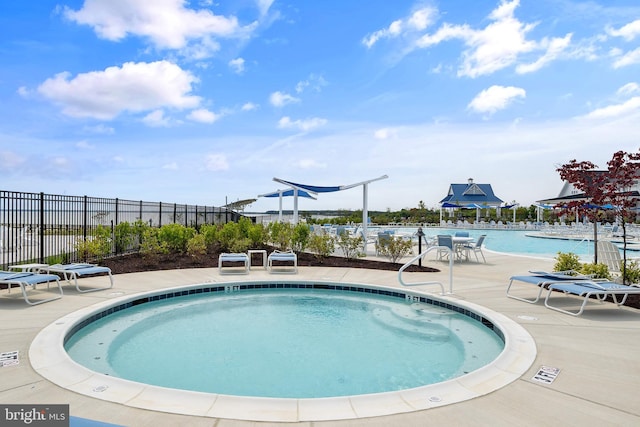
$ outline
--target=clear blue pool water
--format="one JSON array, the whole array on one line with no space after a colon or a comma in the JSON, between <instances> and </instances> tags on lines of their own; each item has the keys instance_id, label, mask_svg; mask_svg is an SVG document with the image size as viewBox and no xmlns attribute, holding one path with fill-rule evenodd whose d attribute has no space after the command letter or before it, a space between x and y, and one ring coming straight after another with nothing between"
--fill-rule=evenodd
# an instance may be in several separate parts
<instances>
[{"instance_id":1,"label":"clear blue pool water","mask_svg":"<svg viewBox=\"0 0 640 427\"><path fill-rule=\"evenodd\" d=\"M468 230L466 229L462 231L468 231L470 236L476 238L483 234L487 235L483 245L489 250L506 253L547 258L555 258L558 252L566 253L571 252L577 254L585 261L592 261L593 253L593 242L583 241L530 237L526 234L533 234L534 230L506 230L488 229ZM426 236L435 236L438 234L453 234L461 229L450 228L426 227L422 229ZM418 229L398 229L398 232L413 233Z\"/></svg>"},{"instance_id":2,"label":"clear blue pool water","mask_svg":"<svg viewBox=\"0 0 640 427\"><path fill-rule=\"evenodd\" d=\"M491 329L463 314L425 303L411 303L400 298L341 291L296 289L250 291L177 297L138 305L94 321L77 332L66 342L65 347L72 359L94 371L126 379L165 387L233 395L273 397L313 398L374 393L411 388L443 381L475 370L493 361L504 348L504 343Z\"/></svg>"}]
</instances>

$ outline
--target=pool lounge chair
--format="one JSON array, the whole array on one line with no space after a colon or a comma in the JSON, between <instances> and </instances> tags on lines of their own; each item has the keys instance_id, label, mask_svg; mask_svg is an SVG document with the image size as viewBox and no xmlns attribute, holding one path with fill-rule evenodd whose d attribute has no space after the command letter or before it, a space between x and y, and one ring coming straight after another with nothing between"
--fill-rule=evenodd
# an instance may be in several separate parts
<instances>
[{"instance_id":1,"label":"pool lounge chair","mask_svg":"<svg viewBox=\"0 0 640 427\"><path fill-rule=\"evenodd\" d=\"M220 253L218 261L218 268L219 274L248 274L250 269L250 259L247 253ZM237 263L242 263L242 270L237 267ZM235 265L229 266L225 266L224 263L232 263Z\"/></svg>"},{"instance_id":2,"label":"pool lounge chair","mask_svg":"<svg viewBox=\"0 0 640 427\"><path fill-rule=\"evenodd\" d=\"M91 292L108 289L113 286L113 277L110 268L86 263L73 263L71 264L56 264L45 267L39 269L40 272L61 274L64 280L68 282L72 280L78 292L82 293ZM84 276L93 275L97 275L100 274L108 274L109 278L109 286L95 288L81 289L78 283L78 278Z\"/></svg>"},{"instance_id":3,"label":"pool lounge chair","mask_svg":"<svg viewBox=\"0 0 640 427\"><path fill-rule=\"evenodd\" d=\"M549 285L547 294L545 300L545 306L550 309L574 316L578 316L582 314L587 303L592 296L595 296L598 301L603 302L609 295L613 300L613 302L618 306L624 305L629 295L640 294L640 288L635 286L629 286L607 281L575 281L577 282L554 283ZM550 303L552 295L556 296L561 294L577 296L583 298L582 303L577 311L566 310ZM622 299L618 300L621 295Z\"/></svg>"},{"instance_id":4,"label":"pool lounge chair","mask_svg":"<svg viewBox=\"0 0 640 427\"><path fill-rule=\"evenodd\" d=\"M42 274L30 272L20 272L0 271L0 287L4 288L6 286L9 294L12 287L20 287L23 296L26 303L30 305L36 305L59 299L64 295L57 275L47 274ZM30 286L35 290L37 285L46 283L49 290L50 283L55 281L59 291L60 292L56 296L42 300L32 301L29 297L27 291L27 287Z\"/></svg>"},{"instance_id":5,"label":"pool lounge chair","mask_svg":"<svg viewBox=\"0 0 640 427\"><path fill-rule=\"evenodd\" d=\"M540 300L543 290L548 288L549 285L557 283L567 282L569 281L574 282L580 280L591 280L591 276L580 275L574 272L569 271L561 272L554 272L532 271L530 275L520 275L512 276L506 291L507 297L532 304L536 303ZM539 288L536 297L533 299L529 299L514 295L510 292L513 285L518 282L535 285Z\"/></svg>"},{"instance_id":6,"label":"pool lounge chair","mask_svg":"<svg viewBox=\"0 0 640 427\"><path fill-rule=\"evenodd\" d=\"M267 263L268 265L267 270L268 268L269 273L288 273L295 274L298 272L297 261L297 255L292 251L282 251L276 250L270 254L269 254ZM274 261L278 262L279 264L275 266L273 264ZM282 263L292 264L290 265L282 265ZM274 272L274 266L276 269Z\"/></svg>"},{"instance_id":7,"label":"pool lounge chair","mask_svg":"<svg viewBox=\"0 0 640 427\"><path fill-rule=\"evenodd\" d=\"M622 259L619 247L613 243L609 241L603 240L598 240L597 243L598 258L598 262L607 265L609 272L617 276L621 275L621 270L620 270Z\"/></svg>"}]
</instances>

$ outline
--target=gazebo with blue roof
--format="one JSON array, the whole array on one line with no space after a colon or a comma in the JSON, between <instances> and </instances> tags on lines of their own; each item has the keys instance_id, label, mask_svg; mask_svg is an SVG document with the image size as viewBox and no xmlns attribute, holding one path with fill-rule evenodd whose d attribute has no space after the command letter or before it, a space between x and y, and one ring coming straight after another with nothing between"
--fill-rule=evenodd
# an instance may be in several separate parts
<instances>
[{"instance_id":1,"label":"gazebo with blue roof","mask_svg":"<svg viewBox=\"0 0 640 427\"><path fill-rule=\"evenodd\" d=\"M473 179L469 178L467 184L450 184L449 190L447 196L440 201L441 207L441 217L442 215L442 208L465 208L470 209L475 208L477 213L476 220L479 220L479 213L480 209L489 208L494 208L498 209L502 207L503 201L495 195L490 184L480 184L474 183Z\"/></svg>"}]
</instances>

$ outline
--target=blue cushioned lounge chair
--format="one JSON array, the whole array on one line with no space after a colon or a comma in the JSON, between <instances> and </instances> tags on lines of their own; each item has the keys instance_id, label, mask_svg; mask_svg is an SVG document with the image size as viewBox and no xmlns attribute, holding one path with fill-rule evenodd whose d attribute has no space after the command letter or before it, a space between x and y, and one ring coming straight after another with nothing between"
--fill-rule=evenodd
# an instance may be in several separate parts
<instances>
[{"instance_id":1,"label":"blue cushioned lounge chair","mask_svg":"<svg viewBox=\"0 0 640 427\"><path fill-rule=\"evenodd\" d=\"M617 306L624 305L628 296L633 294L640 295L640 287L625 285L607 281L580 281L570 282L568 281L563 283L554 283L549 285L547 294L545 300L545 306L550 309L574 316L578 316L582 314L587 303L593 295L598 301L603 302L609 295ZM583 298L582 303L577 311L570 311L551 304L550 301L552 295L556 296L561 294L577 296ZM618 297L622 297L619 301Z\"/></svg>"},{"instance_id":2,"label":"blue cushioned lounge chair","mask_svg":"<svg viewBox=\"0 0 640 427\"><path fill-rule=\"evenodd\" d=\"M290 273L295 274L298 272L297 261L297 255L292 251L282 251L276 250L268 255L268 269L269 273L279 272L282 273ZM273 264L274 260L280 264L275 266ZM274 272L274 266L277 269Z\"/></svg>"},{"instance_id":3,"label":"blue cushioned lounge chair","mask_svg":"<svg viewBox=\"0 0 640 427\"><path fill-rule=\"evenodd\" d=\"M248 274L250 269L250 260L248 254L244 253L220 253L218 261L218 268L219 274ZM238 269L237 266L238 263L242 263L242 269ZM223 265L226 263L234 263L230 266L228 265Z\"/></svg>"},{"instance_id":4,"label":"blue cushioned lounge chair","mask_svg":"<svg viewBox=\"0 0 640 427\"><path fill-rule=\"evenodd\" d=\"M552 284L566 282L574 282L578 280L591 280L591 276L580 275L574 272L569 271L563 272L548 272L534 271L529 275L518 275L510 277L510 282L507 288L507 297L532 304L539 301L543 291L545 289ZM529 299L514 295L510 293L512 286L517 282L525 283L531 285L535 285L539 288L536 297L533 299Z\"/></svg>"},{"instance_id":5,"label":"blue cushioned lounge chair","mask_svg":"<svg viewBox=\"0 0 640 427\"><path fill-rule=\"evenodd\" d=\"M20 287L23 296L26 303L30 305L36 305L55 300L60 298L64 295L57 275L47 274L42 274L30 272L14 272L0 271L0 287L6 287L10 293L12 287ZM48 289L52 281L55 282L59 292L56 296L42 300L33 301L28 297L27 288L29 286L36 290L36 285L46 283Z\"/></svg>"},{"instance_id":6,"label":"blue cushioned lounge chair","mask_svg":"<svg viewBox=\"0 0 640 427\"><path fill-rule=\"evenodd\" d=\"M68 282L73 280L77 291L82 293L98 291L111 288L113 285L113 277L110 268L96 265L95 264L77 263L73 263L71 264L57 264L44 267L39 269L40 272L61 274L64 280ZM98 288L81 289L78 284L78 278L91 275L98 275L100 274L108 274L110 283L109 286Z\"/></svg>"}]
</instances>

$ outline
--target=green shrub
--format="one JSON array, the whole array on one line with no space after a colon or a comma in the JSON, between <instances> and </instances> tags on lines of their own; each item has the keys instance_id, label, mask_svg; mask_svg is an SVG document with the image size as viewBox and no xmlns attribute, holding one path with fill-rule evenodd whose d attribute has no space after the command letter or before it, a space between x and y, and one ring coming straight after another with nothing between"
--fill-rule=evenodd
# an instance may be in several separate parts
<instances>
[{"instance_id":1,"label":"green shrub","mask_svg":"<svg viewBox=\"0 0 640 427\"><path fill-rule=\"evenodd\" d=\"M248 229L248 233L247 237L251 240L251 246L255 248L262 247L266 244L267 238L267 231L263 224L252 224L252 226Z\"/></svg>"},{"instance_id":2,"label":"green shrub","mask_svg":"<svg viewBox=\"0 0 640 427\"><path fill-rule=\"evenodd\" d=\"M88 236L86 239L80 238L76 241L75 246L78 258L83 261L97 260L99 263L103 260L105 256L109 255L112 249L111 244L111 234L109 229L101 225L98 225L91 236Z\"/></svg>"},{"instance_id":3,"label":"green shrub","mask_svg":"<svg viewBox=\"0 0 640 427\"><path fill-rule=\"evenodd\" d=\"M621 270L623 279L625 284L636 284L640 283L640 264L635 260L627 260L627 264L625 269L624 261L621 261Z\"/></svg>"},{"instance_id":4,"label":"green shrub","mask_svg":"<svg viewBox=\"0 0 640 427\"><path fill-rule=\"evenodd\" d=\"M200 227L199 234L203 235L206 247L209 252L215 252L216 248L219 244L218 235L219 227L215 225L211 224L205 224Z\"/></svg>"},{"instance_id":5,"label":"green shrub","mask_svg":"<svg viewBox=\"0 0 640 427\"><path fill-rule=\"evenodd\" d=\"M597 264L593 263L586 263L582 265L580 272L585 275L589 275L596 279L611 279L608 268L606 264L598 263Z\"/></svg>"},{"instance_id":6,"label":"green shrub","mask_svg":"<svg viewBox=\"0 0 640 427\"><path fill-rule=\"evenodd\" d=\"M239 224L232 222L230 222L225 224L218 232L217 235L222 251L227 252L237 252L232 248L235 246L235 242L243 238Z\"/></svg>"},{"instance_id":7,"label":"green shrub","mask_svg":"<svg viewBox=\"0 0 640 427\"><path fill-rule=\"evenodd\" d=\"M116 253L120 253L128 251L133 243L136 235L136 231L133 225L127 222L123 222L116 225L114 231L115 249Z\"/></svg>"},{"instance_id":8,"label":"green shrub","mask_svg":"<svg viewBox=\"0 0 640 427\"><path fill-rule=\"evenodd\" d=\"M359 236L355 237L350 236L347 232L342 232L337 238L337 243L338 247L342 250L343 256L347 259L354 259L357 257L361 257L366 256L362 250L363 238Z\"/></svg>"},{"instance_id":9,"label":"green shrub","mask_svg":"<svg viewBox=\"0 0 640 427\"><path fill-rule=\"evenodd\" d=\"M334 252L335 248L335 239L331 235L327 234L312 234L309 239L308 248L313 253L315 257L319 259L328 257Z\"/></svg>"},{"instance_id":10,"label":"green shrub","mask_svg":"<svg viewBox=\"0 0 640 427\"><path fill-rule=\"evenodd\" d=\"M284 251L292 249L293 231L293 226L289 223L273 222L268 225L268 231L269 241L278 249Z\"/></svg>"},{"instance_id":11,"label":"green shrub","mask_svg":"<svg viewBox=\"0 0 640 427\"><path fill-rule=\"evenodd\" d=\"M134 239L132 250L138 250L142 242L145 231L151 228L151 227L148 223L141 220L137 220L132 224Z\"/></svg>"},{"instance_id":12,"label":"green shrub","mask_svg":"<svg viewBox=\"0 0 640 427\"><path fill-rule=\"evenodd\" d=\"M393 263L395 263L403 257L411 252L412 248L412 243L410 240L406 240L401 237L389 236L389 238L376 242L376 251L383 256L389 259Z\"/></svg>"},{"instance_id":13,"label":"green shrub","mask_svg":"<svg viewBox=\"0 0 640 427\"><path fill-rule=\"evenodd\" d=\"M196 234L196 230L190 227L186 227L183 225L175 223L163 225L158 232L158 238L160 242L165 244L167 249L171 252L178 253L185 253L187 248L187 242Z\"/></svg>"},{"instance_id":14,"label":"green shrub","mask_svg":"<svg viewBox=\"0 0 640 427\"><path fill-rule=\"evenodd\" d=\"M207 253L207 248L205 240L205 236L202 234L195 234L187 243L187 254L193 258L199 258L204 257Z\"/></svg>"},{"instance_id":15,"label":"green shrub","mask_svg":"<svg viewBox=\"0 0 640 427\"><path fill-rule=\"evenodd\" d=\"M311 231L310 227L307 224L299 223L293 227L292 234L292 239L291 243L292 249L296 252L301 252L305 250L308 245Z\"/></svg>"},{"instance_id":16,"label":"green shrub","mask_svg":"<svg viewBox=\"0 0 640 427\"><path fill-rule=\"evenodd\" d=\"M169 251L165 242L161 242L158 236L160 230L152 228L148 228L150 229L145 230L143 234L142 242L140 246L140 252L143 257L144 258L151 261L157 260L160 255L168 253Z\"/></svg>"},{"instance_id":17,"label":"green shrub","mask_svg":"<svg viewBox=\"0 0 640 427\"><path fill-rule=\"evenodd\" d=\"M558 272L567 271L573 271L578 272L582 270L582 265L577 254L571 253L566 253L558 252L553 270Z\"/></svg>"},{"instance_id":18,"label":"green shrub","mask_svg":"<svg viewBox=\"0 0 640 427\"><path fill-rule=\"evenodd\" d=\"M229 247L229 251L235 253L239 253L246 252L251 246L251 241L249 238L245 237L241 237L236 239L231 242Z\"/></svg>"}]
</instances>

